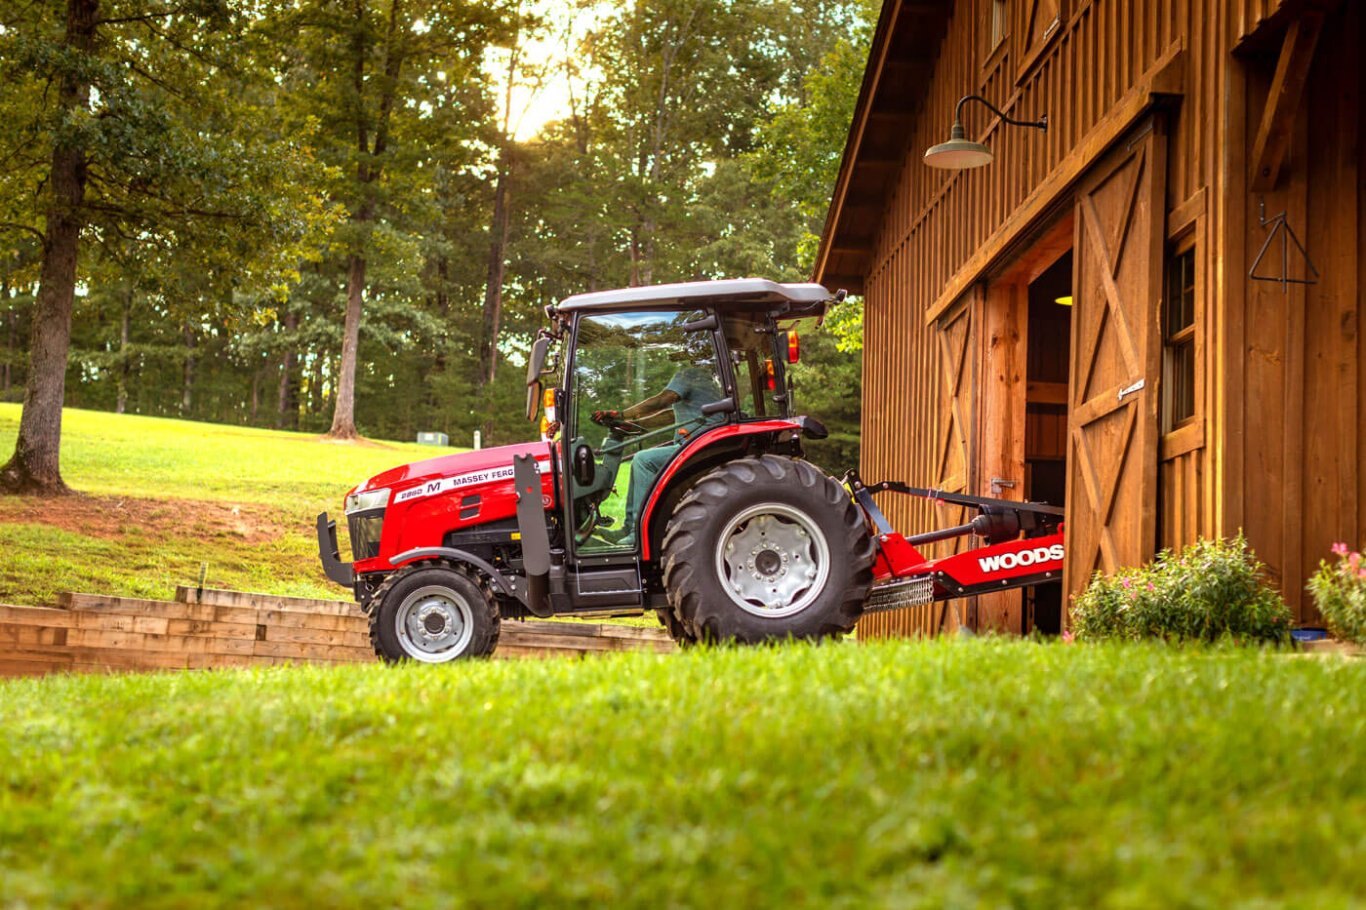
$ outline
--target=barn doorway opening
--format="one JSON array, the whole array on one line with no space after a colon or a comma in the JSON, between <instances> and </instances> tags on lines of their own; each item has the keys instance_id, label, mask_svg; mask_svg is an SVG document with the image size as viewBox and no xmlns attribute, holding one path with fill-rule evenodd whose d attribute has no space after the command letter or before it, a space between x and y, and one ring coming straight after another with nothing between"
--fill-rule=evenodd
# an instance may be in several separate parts
<instances>
[{"instance_id":1,"label":"barn doorway opening","mask_svg":"<svg viewBox=\"0 0 1366 910\"><path fill-rule=\"evenodd\" d=\"M1066 506L1067 447L1073 284L1073 255L1069 249L1028 284L1024 459L1025 499ZM1062 628L1062 585L1053 584L1026 590L1025 624L1044 634L1059 634Z\"/></svg>"}]
</instances>

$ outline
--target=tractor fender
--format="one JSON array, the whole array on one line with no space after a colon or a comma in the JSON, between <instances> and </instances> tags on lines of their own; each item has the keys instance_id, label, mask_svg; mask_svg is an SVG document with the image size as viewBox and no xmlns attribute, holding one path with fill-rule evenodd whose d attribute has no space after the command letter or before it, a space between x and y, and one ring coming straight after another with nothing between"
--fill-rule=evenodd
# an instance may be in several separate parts
<instances>
[{"instance_id":1,"label":"tractor fender","mask_svg":"<svg viewBox=\"0 0 1366 910\"><path fill-rule=\"evenodd\" d=\"M412 549L391 557L389 563L396 569L416 561L439 558L465 564L477 569L486 575L491 584L499 594L523 600L523 595L493 566L482 558L463 550L445 547L426 547Z\"/></svg>"},{"instance_id":2,"label":"tractor fender","mask_svg":"<svg viewBox=\"0 0 1366 910\"><path fill-rule=\"evenodd\" d=\"M806 428L802 418L788 419L773 419L721 425L698 435L669 463L661 474L643 508L636 527L648 530L656 507L665 494L673 479L691 463L715 448L748 437L768 435L784 432L799 434ZM641 533L641 559L647 561L652 558L652 541L649 533Z\"/></svg>"}]
</instances>

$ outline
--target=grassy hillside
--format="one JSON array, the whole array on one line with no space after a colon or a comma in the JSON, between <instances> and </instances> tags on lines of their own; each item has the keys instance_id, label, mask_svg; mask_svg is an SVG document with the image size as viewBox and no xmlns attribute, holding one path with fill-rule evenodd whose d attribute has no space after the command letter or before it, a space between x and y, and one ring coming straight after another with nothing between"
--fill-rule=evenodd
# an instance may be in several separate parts
<instances>
[{"instance_id":1,"label":"grassy hillside","mask_svg":"<svg viewBox=\"0 0 1366 910\"><path fill-rule=\"evenodd\" d=\"M64 589L168 598L177 584L197 581L201 563L207 562L209 585L292 595L335 597L344 593L321 574L311 536L315 515L324 509L339 514L342 496L355 482L395 465L455 450L396 443L331 443L313 435L67 409L64 414L62 468L67 484L84 495L59 501L0 496L0 603L46 603ZM0 403L0 449L7 458L17 434L20 406Z\"/></svg>"},{"instance_id":2,"label":"grassy hillside","mask_svg":"<svg viewBox=\"0 0 1366 910\"><path fill-rule=\"evenodd\" d=\"M1366 663L1237 652L977 641L698 651L663 658L635 653L590 661L512 662L392 669L379 666L10 681L0 688L0 906L62 906L706 906L1349 907L1366 894L1366 711Z\"/></svg>"}]
</instances>

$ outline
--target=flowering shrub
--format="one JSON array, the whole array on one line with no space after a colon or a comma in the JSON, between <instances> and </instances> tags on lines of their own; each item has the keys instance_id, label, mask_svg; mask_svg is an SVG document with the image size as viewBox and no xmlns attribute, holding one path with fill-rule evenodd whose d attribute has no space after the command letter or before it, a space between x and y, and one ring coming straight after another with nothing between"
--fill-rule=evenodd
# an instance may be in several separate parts
<instances>
[{"instance_id":1,"label":"flowering shrub","mask_svg":"<svg viewBox=\"0 0 1366 910\"><path fill-rule=\"evenodd\" d=\"M1353 551L1344 543L1333 544L1332 551L1338 558L1336 566L1321 560L1318 571L1309 581L1307 587L1312 596L1329 629L1339 638L1366 644L1366 569L1362 553Z\"/></svg>"},{"instance_id":2,"label":"flowering shrub","mask_svg":"<svg viewBox=\"0 0 1366 910\"><path fill-rule=\"evenodd\" d=\"M1211 642L1229 637L1236 642L1285 642L1293 619L1281 596L1264 581L1264 567L1240 535L1232 540L1200 540L1178 553L1163 550L1153 562L1141 568L1124 569L1109 578L1097 573L1086 591L1076 599L1071 616L1078 640L1159 638L1169 640L1197 640Z\"/></svg>"}]
</instances>

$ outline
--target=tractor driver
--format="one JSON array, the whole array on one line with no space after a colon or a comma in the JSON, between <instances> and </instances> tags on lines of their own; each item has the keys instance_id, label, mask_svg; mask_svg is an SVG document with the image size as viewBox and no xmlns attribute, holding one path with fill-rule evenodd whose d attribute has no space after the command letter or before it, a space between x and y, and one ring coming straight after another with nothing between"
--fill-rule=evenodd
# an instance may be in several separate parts
<instances>
[{"instance_id":1,"label":"tractor driver","mask_svg":"<svg viewBox=\"0 0 1366 910\"><path fill-rule=\"evenodd\" d=\"M678 434L669 442L640 451L633 457L621 536L616 542L627 547L635 544L635 522L656 479L687 439L689 432L704 424L701 407L724 397L713 371L689 365L680 367L662 391L622 410L594 411L591 418L598 423L609 423L614 420L629 420L651 430L675 424L681 424ZM722 415L713 415L704 422L711 423L724 419Z\"/></svg>"}]
</instances>

